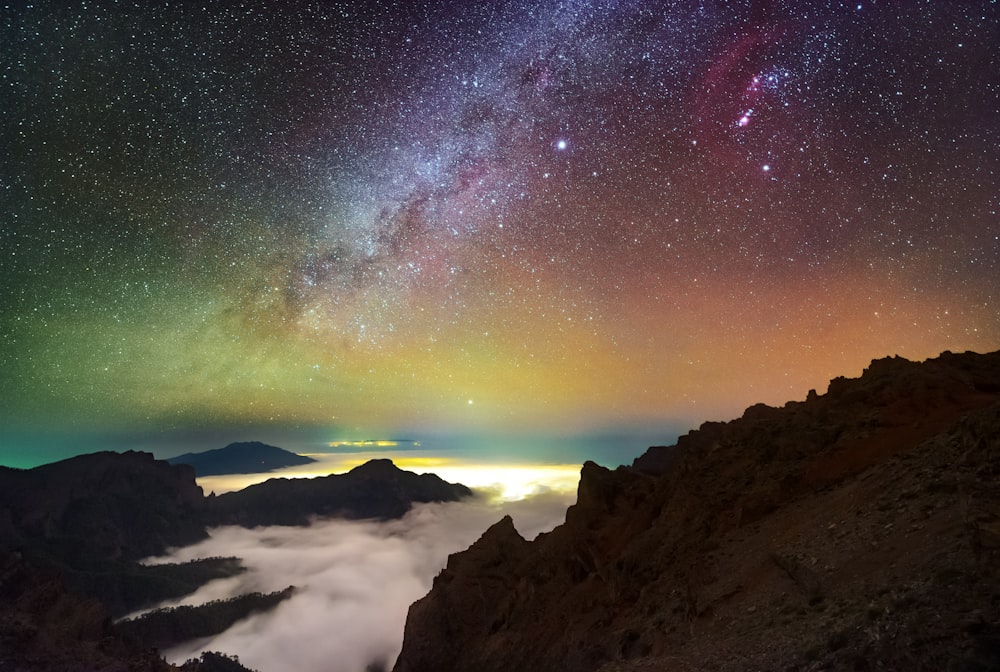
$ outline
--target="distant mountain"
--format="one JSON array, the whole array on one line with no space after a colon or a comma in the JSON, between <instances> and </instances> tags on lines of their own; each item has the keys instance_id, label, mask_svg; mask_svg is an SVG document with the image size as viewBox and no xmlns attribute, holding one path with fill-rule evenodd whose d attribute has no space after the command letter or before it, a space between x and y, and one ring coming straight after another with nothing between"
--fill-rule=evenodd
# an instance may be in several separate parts
<instances>
[{"instance_id":1,"label":"distant mountain","mask_svg":"<svg viewBox=\"0 0 1000 672\"><path fill-rule=\"evenodd\" d=\"M530 542L521 537L508 517L491 527L469 549L451 556L428 594L410 607L395 672L525 672L544 669L578 672L805 670L1000 670L1000 354L950 354L918 364L898 357L873 361L860 378L831 380L828 391L776 408L756 404L734 421L705 423L670 446L653 448L632 466L610 471L590 462L582 470L577 502L568 510L564 524Z\"/></svg>"},{"instance_id":2,"label":"distant mountain","mask_svg":"<svg viewBox=\"0 0 1000 672\"><path fill-rule=\"evenodd\" d=\"M385 519L402 517L416 502L456 501L473 494L465 485L448 483L434 474L417 474L399 469L389 459L375 459L359 466L347 473L307 479L274 478L262 483L207 499L209 523L214 525L233 524L248 527L268 525L306 525L312 517L370 518Z\"/></svg>"},{"instance_id":3,"label":"distant mountain","mask_svg":"<svg viewBox=\"0 0 1000 672\"><path fill-rule=\"evenodd\" d=\"M259 442L239 442L230 444L222 448L196 453L188 453L165 460L172 464L186 464L194 467L197 477L205 476L235 474L263 473L278 469L314 463L314 459Z\"/></svg>"}]
</instances>

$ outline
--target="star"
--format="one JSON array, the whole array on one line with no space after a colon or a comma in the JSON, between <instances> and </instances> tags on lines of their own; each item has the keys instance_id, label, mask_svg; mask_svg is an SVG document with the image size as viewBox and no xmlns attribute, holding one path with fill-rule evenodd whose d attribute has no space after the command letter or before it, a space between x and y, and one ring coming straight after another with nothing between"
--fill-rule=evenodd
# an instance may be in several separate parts
<instances>
[{"instance_id":1,"label":"star","mask_svg":"<svg viewBox=\"0 0 1000 672\"><path fill-rule=\"evenodd\" d=\"M987 0L920 4L920 11L901 12L891 3L796 1L794 18L774 2L718 3L572 2L435 3L403 14L366 0L273 3L236 12L218 2L197 13L145 2L123 7L97 0L84 9L65 3L11 3L0 28L7 67L0 82L0 139L6 159L0 235L5 283L0 286L0 426L162 430L200 425L237 426L278 416L303 426L345 425L404 432L414 424L458 430L480 422L497 433L532 426L556 432L690 419L692 400L719 418L759 401L779 403L891 353L913 358L1000 347L998 297L996 95L1000 77L992 66L1000 6ZM936 319L947 298L949 319Z\"/></svg>"}]
</instances>

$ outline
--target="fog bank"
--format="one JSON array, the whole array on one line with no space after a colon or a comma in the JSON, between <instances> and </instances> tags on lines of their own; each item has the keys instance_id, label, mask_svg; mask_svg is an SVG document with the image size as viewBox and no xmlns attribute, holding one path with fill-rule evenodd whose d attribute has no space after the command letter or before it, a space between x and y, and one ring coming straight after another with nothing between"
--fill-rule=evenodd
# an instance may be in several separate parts
<instances>
[{"instance_id":1,"label":"fog bank","mask_svg":"<svg viewBox=\"0 0 1000 672\"><path fill-rule=\"evenodd\" d=\"M197 604L253 591L270 592L295 584L299 591L271 612L250 617L217 636L181 645L163 652L170 662L182 662L208 649L238 656L243 664L263 672L294 670L301 672L362 672L373 662L390 667L399 653L408 606L428 592L434 576L445 566L448 555L467 547L505 514L511 514L520 533L528 540L562 522L575 494L549 490L518 501L497 502L497 498L486 493L476 499L455 503L416 505L404 518L388 522L331 520L318 520L308 527L215 528L208 540L151 562L181 562L202 557L235 555L242 558L249 571L239 576L211 582L183 600L166 604Z\"/></svg>"}]
</instances>

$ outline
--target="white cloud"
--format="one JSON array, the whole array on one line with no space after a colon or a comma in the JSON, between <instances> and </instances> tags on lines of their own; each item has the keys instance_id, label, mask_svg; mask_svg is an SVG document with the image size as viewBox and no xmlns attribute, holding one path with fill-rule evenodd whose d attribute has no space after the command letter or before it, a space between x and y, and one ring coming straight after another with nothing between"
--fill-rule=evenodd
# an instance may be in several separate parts
<instances>
[{"instance_id":1,"label":"white cloud","mask_svg":"<svg viewBox=\"0 0 1000 672\"><path fill-rule=\"evenodd\" d=\"M267 672L279 670L361 672L374 660L391 665L400 650L408 605L428 592L433 578L444 566L449 554L466 548L492 524L509 512L522 535L530 539L562 522L574 494L543 490L537 495L519 501L495 503L495 498L485 497L456 503L416 505L404 518L388 522L320 520L308 527L216 528L207 541L178 550L160 561L183 561L201 557L237 555L250 570L241 576L211 582L181 603L196 604L252 591L272 592L294 584L300 590L272 611L246 619L216 637L187 643L164 652L169 661L181 662L208 649L238 655L245 665Z\"/></svg>"}]
</instances>

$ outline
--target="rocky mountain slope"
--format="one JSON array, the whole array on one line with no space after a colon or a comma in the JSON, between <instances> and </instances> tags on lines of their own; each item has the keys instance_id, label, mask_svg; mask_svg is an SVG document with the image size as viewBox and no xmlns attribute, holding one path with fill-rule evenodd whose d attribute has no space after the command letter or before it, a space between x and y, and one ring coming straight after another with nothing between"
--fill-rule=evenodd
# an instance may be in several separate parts
<instances>
[{"instance_id":1,"label":"rocky mountain slope","mask_svg":"<svg viewBox=\"0 0 1000 672\"><path fill-rule=\"evenodd\" d=\"M1000 354L946 354L921 364L895 358L874 361L859 379L834 379L825 393L777 408L755 405L731 423L707 423L670 446L651 449L632 466L610 471L588 462L582 471L577 500L562 525L528 543L507 518L492 526L470 549L452 556L428 595L411 606L396 672L560 670L577 672L643 670L998 670L1000 659Z\"/></svg>"},{"instance_id":2,"label":"rocky mountain slope","mask_svg":"<svg viewBox=\"0 0 1000 672\"><path fill-rule=\"evenodd\" d=\"M222 448L196 453L187 453L165 460L171 464L186 464L194 467L197 477L213 475L260 473L278 469L314 463L315 459L288 451L277 447L254 441L232 443Z\"/></svg>"}]
</instances>

